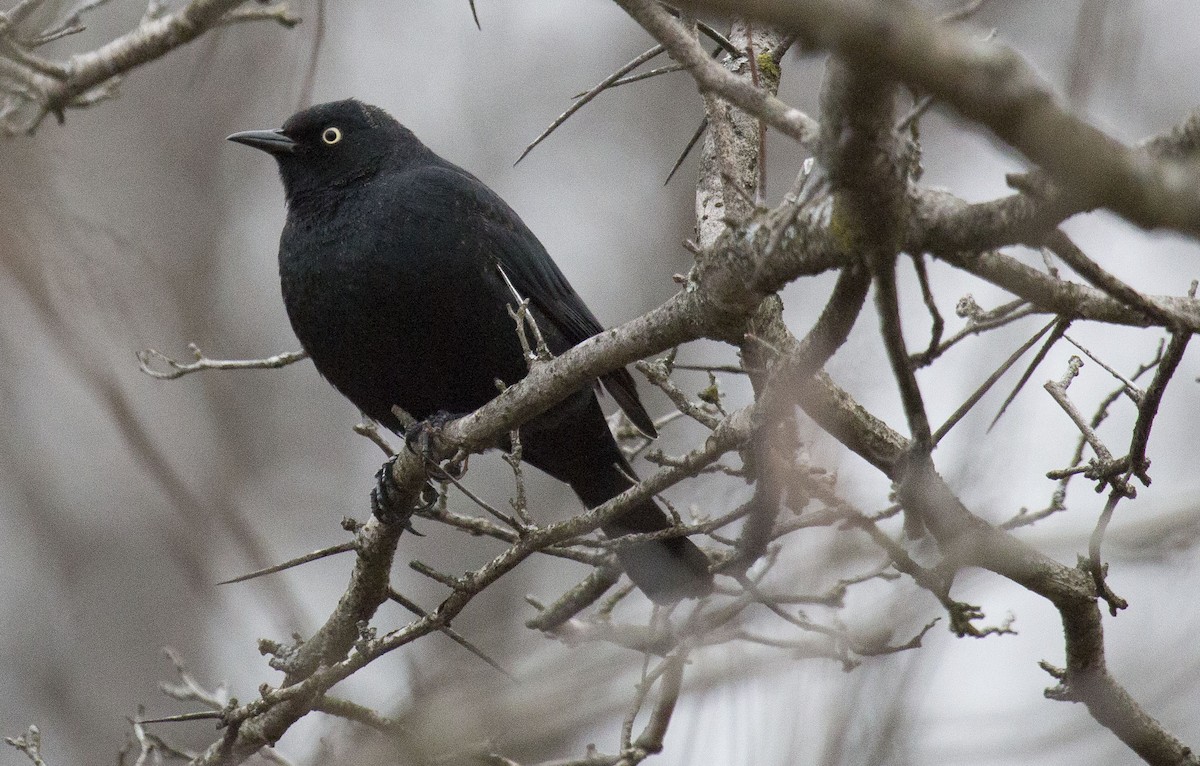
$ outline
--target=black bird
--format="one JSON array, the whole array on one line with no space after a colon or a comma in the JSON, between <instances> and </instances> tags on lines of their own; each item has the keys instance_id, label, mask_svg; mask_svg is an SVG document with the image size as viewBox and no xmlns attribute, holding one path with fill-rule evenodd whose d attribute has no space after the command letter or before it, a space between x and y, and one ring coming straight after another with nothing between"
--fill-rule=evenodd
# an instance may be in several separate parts
<instances>
[{"instance_id":1,"label":"black bird","mask_svg":"<svg viewBox=\"0 0 1200 766\"><path fill-rule=\"evenodd\" d=\"M364 413L401 435L404 431L394 405L420 420L470 413L497 395L496 379L511 384L526 376L527 366L508 307L516 303L514 292L526 299L551 352L558 355L603 329L531 231L502 199L474 176L435 154L382 109L352 99L313 106L289 118L281 129L235 133L229 139L270 153L278 162L289 210L278 251L283 298L294 331L320 373ZM595 507L630 487L632 472L612 436L590 385L520 428L525 461L571 486L586 506ZM685 537L620 548L618 558L631 579L653 600L664 603L707 594L712 586L706 555ZM604 375L601 382L639 429L652 437L656 432L626 369ZM648 500L602 529L609 537L667 529L672 522L657 504Z\"/></svg>"}]
</instances>

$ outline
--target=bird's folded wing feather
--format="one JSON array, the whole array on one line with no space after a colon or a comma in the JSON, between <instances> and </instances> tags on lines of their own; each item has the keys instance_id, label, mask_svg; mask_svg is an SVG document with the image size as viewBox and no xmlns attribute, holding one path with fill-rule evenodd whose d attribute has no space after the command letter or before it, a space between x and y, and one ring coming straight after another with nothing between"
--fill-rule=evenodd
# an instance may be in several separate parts
<instances>
[{"instance_id":1,"label":"bird's folded wing feather","mask_svg":"<svg viewBox=\"0 0 1200 766\"><path fill-rule=\"evenodd\" d=\"M456 204L452 206L482 222L481 233L491 247L492 253L503 273L522 298L527 298L541 316L553 323L558 331L573 346L603 331L603 326L575 291L541 244L511 208L485 185L466 172L448 164L425 167L417 171L417 188L430 197L448 196ZM656 430L637 394L635 381L623 366L603 376L600 381L638 429L650 436L656 436Z\"/></svg>"}]
</instances>

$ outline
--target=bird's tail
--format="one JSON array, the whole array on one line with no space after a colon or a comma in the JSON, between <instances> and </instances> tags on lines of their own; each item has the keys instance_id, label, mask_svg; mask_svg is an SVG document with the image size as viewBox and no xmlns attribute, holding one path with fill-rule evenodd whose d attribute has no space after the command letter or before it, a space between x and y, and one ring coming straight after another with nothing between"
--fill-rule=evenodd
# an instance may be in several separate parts
<instances>
[{"instance_id":1,"label":"bird's tail","mask_svg":"<svg viewBox=\"0 0 1200 766\"><path fill-rule=\"evenodd\" d=\"M676 537L638 543L617 548L617 557L628 576L649 598L658 603L671 603L681 599L704 596L711 592L713 583L707 556L687 537ZM569 483L589 509L598 506L632 486L631 470L623 458L618 457L608 470L593 470ZM654 500L647 499L601 529L610 538L663 530L672 526L672 520Z\"/></svg>"},{"instance_id":2,"label":"bird's tail","mask_svg":"<svg viewBox=\"0 0 1200 766\"><path fill-rule=\"evenodd\" d=\"M581 389L576 395L525 425L521 431L524 460L559 480L568 483L588 508L595 508L634 485L633 472L614 439L597 401L591 389ZM713 590L708 557L686 536L642 542L617 548L617 558L630 578L649 598L659 603L671 603L684 598L704 596ZM632 534L655 532L670 528L673 521L653 499L647 499L601 529L610 539Z\"/></svg>"}]
</instances>

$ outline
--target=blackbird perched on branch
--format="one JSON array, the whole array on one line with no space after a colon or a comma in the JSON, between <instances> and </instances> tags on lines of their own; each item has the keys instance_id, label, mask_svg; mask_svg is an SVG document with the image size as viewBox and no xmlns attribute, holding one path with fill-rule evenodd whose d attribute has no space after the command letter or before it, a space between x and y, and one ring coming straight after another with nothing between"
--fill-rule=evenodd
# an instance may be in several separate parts
<instances>
[{"instance_id":1,"label":"blackbird perched on branch","mask_svg":"<svg viewBox=\"0 0 1200 766\"><path fill-rule=\"evenodd\" d=\"M351 99L314 106L290 117L281 129L239 132L228 139L268 152L277 160L289 209L278 252L283 296L293 329L320 373L367 415L399 434L405 432L394 406L421 420L467 414L497 396L496 380L513 383L526 376L527 365L509 308L525 298L550 351L557 355L604 329L529 229L500 197L475 177L435 154L382 109ZM589 509L630 488L632 471L612 436L591 386L586 386L520 428L524 460L570 486ZM653 600L665 603L706 594L713 587L705 554L687 538L679 537L619 548L617 557L632 580ZM603 376L602 384L641 432L657 435L628 371L622 368ZM647 500L602 528L609 537L666 529L672 521L653 500Z\"/></svg>"}]
</instances>

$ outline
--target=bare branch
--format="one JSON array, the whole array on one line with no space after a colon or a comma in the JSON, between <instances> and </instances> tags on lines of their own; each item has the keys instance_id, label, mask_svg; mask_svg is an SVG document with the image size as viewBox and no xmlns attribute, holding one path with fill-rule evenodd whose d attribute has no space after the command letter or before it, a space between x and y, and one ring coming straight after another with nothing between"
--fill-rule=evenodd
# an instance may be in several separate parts
<instances>
[{"instance_id":1,"label":"bare branch","mask_svg":"<svg viewBox=\"0 0 1200 766\"><path fill-rule=\"evenodd\" d=\"M1115 299L1145 313L1168 326L1181 328L1191 326L1192 319L1168 306L1159 305L1115 277L1086 256L1061 230L1056 230L1047 237L1045 246L1091 283Z\"/></svg>"},{"instance_id":2,"label":"bare branch","mask_svg":"<svg viewBox=\"0 0 1200 766\"><path fill-rule=\"evenodd\" d=\"M1167 385L1177 369L1192 335L1190 331L1178 331L1173 333L1161 361L1156 369L1155 376L1139 404L1138 417L1133 429L1133 437L1129 450L1129 463L1132 471L1147 487L1150 483L1150 478L1147 473L1150 462L1145 458L1152 426ZM1193 283L1192 291L1193 295L1196 289Z\"/></svg>"},{"instance_id":3,"label":"bare branch","mask_svg":"<svg viewBox=\"0 0 1200 766\"><path fill-rule=\"evenodd\" d=\"M666 361L661 359L652 364L639 360L634 366L666 394L680 411L710 429L714 429L719 423L719 418L708 411L703 405L692 402L683 391L670 380L670 367Z\"/></svg>"},{"instance_id":4,"label":"bare branch","mask_svg":"<svg viewBox=\"0 0 1200 766\"><path fill-rule=\"evenodd\" d=\"M285 352L261 359L243 360L223 360L207 358L196 344L189 344L188 349L194 358L194 362L179 362L151 348L136 353L141 371L150 376L162 380L176 379L185 375L207 369L278 369L309 357L306 351ZM166 369L155 369L156 361L166 365Z\"/></svg>"},{"instance_id":5,"label":"bare branch","mask_svg":"<svg viewBox=\"0 0 1200 766\"><path fill-rule=\"evenodd\" d=\"M15 737L4 737L5 743L24 753L35 766L48 766L41 756L41 736L39 728L35 725L30 725L25 734Z\"/></svg>"},{"instance_id":6,"label":"bare branch","mask_svg":"<svg viewBox=\"0 0 1200 766\"><path fill-rule=\"evenodd\" d=\"M355 722L376 730L384 734L395 734L401 730L399 723L383 716L371 709L353 702L328 695L324 695L313 703L313 710Z\"/></svg>"},{"instance_id":7,"label":"bare branch","mask_svg":"<svg viewBox=\"0 0 1200 766\"><path fill-rule=\"evenodd\" d=\"M46 115L53 114L62 123L65 109L91 105L112 95L115 82L122 74L156 59L219 26L246 21L271 20L290 26L298 22L282 2L263 9L239 9L247 0L190 0L170 13L148 13L136 28L95 50L73 55L67 62L41 61L28 52L30 45L38 45L82 29L78 16L99 4L85 1L62 21L28 44L13 36L13 30L34 7L23 3L8 13L0 27L0 37L4 43L0 52L0 80L8 79L21 84L19 88L9 88L10 92L32 105L32 114L18 123L19 109L6 110L6 119L0 128L6 135L35 131Z\"/></svg>"},{"instance_id":8,"label":"bare branch","mask_svg":"<svg viewBox=\"0 0 1200 766\"><path fill-rule=\"evenodd\" d=\"M883 68L898 80L940 98L969 119L979 122L1041 167L1072 192L1073 203L1085 209L1102 205L1145 228L1169 228L1194 235L1200 234L1200 180L1195 169L1184 164L1152 159L1129 148L1080 119L1017 53L994 43L981 43L936 20L923 11L906 4L882 4L860 0L802 0L786 3L779 0L694 0L687 5L714 11L749 15L797 33L807 45L830 50L861 64ZM786 122L781 115L761 106L751 109L781 129ZM888 29L887 45L880 44L879 29ZM659 29L638 18L654 34ZM712 82L698 80L702 87L713 88Z\"/></svg>"},{"instance_id":9,"label":"bare branch","mask_svg":"<svg viewBox=\"0 0 1200 766\"><path fill-rule=\"evenodd\" d=\"M672 58L685 67L695 78L703 91L718 93L731 103L746 111L763 118L767 123L802 143L812 145L819 131L817 124L797 109L790 107L771 94L732 74L710 58L707 53L672 15L652 0L615 0L621 6L668 50Z\"/></svg>"}]
</instances>

